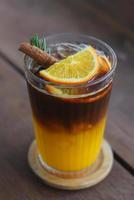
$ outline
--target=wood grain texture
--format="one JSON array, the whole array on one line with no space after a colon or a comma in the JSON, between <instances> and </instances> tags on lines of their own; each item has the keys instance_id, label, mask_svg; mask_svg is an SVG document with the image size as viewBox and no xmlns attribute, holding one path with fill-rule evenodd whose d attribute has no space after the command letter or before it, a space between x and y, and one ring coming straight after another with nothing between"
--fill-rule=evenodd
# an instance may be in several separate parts
<instances>
[{"instance_id":1,"label":"wood grain texture","mask_svg":"<svg viewBox=\"0 0 134 200\"><path fill-rule=\"evenodd\" d=\"M116 1L118 0L109 1L111 0L90 0L91 3L95 5L96 5L97 9L98 8L107 14L111 16L117 21L124 26L128 28L133 32L134 30L134 20L133 22L134 17L133 13L134 7L134 1L132 0L124 1L120 0ZM88 0L84 0L87 2L89 2Z\"/></svg>"},{"instance_id":2,"label":"wood grain texture","mask_svg":"<svg viewBox=\"0 0 134 200\"><path fill-rule=\"evenodd\" d=\"M104 24L105 23L106 26L111 25L111 28L113 28L113 32L115 32L117 36L118 35L126 37L126 36L130 38L134 41L134 37L133 33L134 29L133 14L132 10L134 9L134 2L131 2L134 0L123 1L123 2L120 0L117 1L113 0L114 1L106 0L93 0L87 1L89 0L83 0L85 1L78 0L77 3L78 6L86 12L87 11L91 11L89 12L94 13L95 18L98 17L101 22L102 20ZM72 1L76 4L76 0Z\"/></svg>"},{"instance_id":3,"label":"wood grain texture","mask_svg":"<svg viewBox=\"0 0 134 200\"><path fill-rule=\"evenodd\" d=\"M134 72L134 46L132 40L131 34L128 33L128 29L119 26L121 25L110 20L112 16L111 15L109 20L102 9L98 13L98 7L95 7L92 2L87 4L87 1L77 0L79 1L51 0L39 1L35 0L31 2L26 0L22 1L12 0L1 0L0 13L0 22L1 26L0 33L1 34L0 41L1 44L0 49L3 52L22 69L23 63L22 55L18 52L17 48L19 47L20 42L27 40L32 35L36 32L42 35L45 31L46 35L61 32L84 32L82 33L93 35L109 43L114 49L118 58L118 63L115 82L110 105L110 109L106 134L107 137L116 152L123 158L133 167L134 163L133 155L134 153L134 139L133 141L134 119L134 103L133 105L134 99L133 91L134 85L134 80L133 76ZM117 5L115 3L112 8Z\"/></svg>"},{"instance_id":4,"label":"wood grain texture","mask_svg":"<svg viewBox=\"0 0 134 200\"><path fill-rule=\"evenodd\" d=\"M1 112L0 125L1 129L0 138L0 156L1 160L0 167L0 200L31 200L40 199L38 200L49 199L60 200L64 199L68 200L75 199L82 200L86 199L88 200L92 199L96 200L100 199L104 200L109 199L125 200L127 199L132 200L134 193L133 188L134 184L132 176L121 166L115 161L111 174L101 183L93 188L75 192L70 192L57 190L49 187L43 184L31 171L28 165L27 156L28 148L30 144L33 139L33 132L31 120L30 108L24 79L23 79L4 62L0 59L0 65L2 69L0 75L0 106Z\"/></svg>"},{"instance_id":5,"label":"wood grain texture","mask_svg":"<svg viewBox=\"0 0 134 200\"><path fill-rule=\"evenodd\" d=\"M98 10L94 9L94 7L89 4L85 4L82 0L77 1L73 1L57 0L58 1L50 0L40 1L34 0L32 4L31 1L25 1L27 0L22 1L12 0L12 4L10 0L1 0L0 13L0 18L1 28L0 32L1 36L0 38L1 46L1 50L8 54L9 57L16 61L19 65L22 64L21 54L19 54L17 50L19 46L20 42L27 40L36 32L41 35L45 33L46 35L51 34L62 32L80 32L98 37L103 40L107 42L113 43L120 40L124 44L129 40L122 30L120 31L116 25L109 21L106 16L102 16L102 12L98 14ZM114 43L112 46L114 47Z\"/></svg>"}]
</instances>

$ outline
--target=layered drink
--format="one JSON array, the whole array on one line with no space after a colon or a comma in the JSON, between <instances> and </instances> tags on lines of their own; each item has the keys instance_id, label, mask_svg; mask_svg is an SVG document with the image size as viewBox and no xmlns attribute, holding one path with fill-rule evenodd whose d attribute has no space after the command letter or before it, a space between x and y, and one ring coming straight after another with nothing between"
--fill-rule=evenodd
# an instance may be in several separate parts
<instances>
[{"instance_id":1,"label":"layered drink","mask_svg":"<svg viewBox=\"0 0 134 200\"><path fill-rule=\"evenodd\" d=\"M85 169L94 164L98 157L100 152L103 138L106 120L108 103L112 87L114 67L112 51L110 47L96 39L79 35L76 38L69 35L60 35L58 36L49 37L46 39L47 49L47 53L52 56L55 60L54 64L44 66L39 64L29 57L26 58L26 72L28 89L29 93L33 116L33 122L34 126L39 158L43 165L51 169L54 169L60 172L76 172ZM90 65L91 63L92 73L90 70L90 76L86 65ZM89 78L87 80L83 81L86 76L86 72ZM94 64L96 64L96 70L93 71ZM90 54L88 60L88 53L92 53ZM89 47L90 44L91 50Z\"/></svg>"}]
</instances>

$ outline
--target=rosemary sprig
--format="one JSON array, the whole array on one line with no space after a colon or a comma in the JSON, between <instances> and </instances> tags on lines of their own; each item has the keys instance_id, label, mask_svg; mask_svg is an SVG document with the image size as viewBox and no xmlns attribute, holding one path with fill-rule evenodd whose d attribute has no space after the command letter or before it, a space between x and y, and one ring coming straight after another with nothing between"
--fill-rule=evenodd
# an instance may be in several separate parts
<instances>
[{"instance_id":1,"label":"rosemary sprig","mask_svg":"<svg viewBox=\"0 0 134 200\"><path fill-rule=\"evenodd\" d=\"M30 44L39 48L43 50L44 51L48 51L47 48L45 36L41 39L40 40L37 34L35 34L30 40Z\"/></svg>"},{"instance_id":2,"label":"rosemary sprig","mask_svg":"<svg viewBox=\"0 0 134 200\"><path fill-rule=\"evenodd\" d=\"M41 45L42 50L47 51L46 41L45 36L42 38Z\"/></svg>"}]
</instances>

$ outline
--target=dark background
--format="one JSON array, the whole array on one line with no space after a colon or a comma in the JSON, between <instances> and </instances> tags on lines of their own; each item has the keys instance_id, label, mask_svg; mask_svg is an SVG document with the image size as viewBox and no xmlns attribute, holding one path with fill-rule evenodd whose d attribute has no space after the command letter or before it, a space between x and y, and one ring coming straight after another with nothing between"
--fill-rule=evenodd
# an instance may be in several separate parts
<instances>
[{"instance_id":1,"label":"dark background","mask_svg":"<svg viewBox=\"0 0 134 200\"><path fill-rule=\"evenodd\" d=\"M33 200L37 199L41 200L46 199L68 200L75 199L82 200L86 199L119 200L133 199L134 194L133 190L134 184L132 177L134 164L134 89L134 0L71 0L0 0L0 156L1 160L0 165L0 200ZM94 36L101 39L109 44L114 50L117 55L118 61L113 91L110 103L107 127L106 132L106 137L111 144L114 152L115 162L111 173L102 183L90 189L76 192L70 192L55 190L45 185L37 178L33 174L29 168L27 161L27 154L28 148L33 138L33 132L31 118L31 112L24 79L23 64L23 59L22 55L18 50L20 42L28 40L34 33L38 33L41 37L45 32L45 36L62 32L69 32L82 33Z\"/></svg>"}]
</instances>

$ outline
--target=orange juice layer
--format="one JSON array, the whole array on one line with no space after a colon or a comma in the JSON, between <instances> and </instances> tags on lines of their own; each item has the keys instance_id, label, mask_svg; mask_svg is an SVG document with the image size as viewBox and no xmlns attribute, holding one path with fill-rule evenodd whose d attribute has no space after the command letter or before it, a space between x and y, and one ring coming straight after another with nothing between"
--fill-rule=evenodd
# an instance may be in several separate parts
<instances>
[{"instance_id":1,"label":"orange juice layer","mask_svg":"<svg viewBox=\"0 0 134 200\"><path fill-rule=\"evenodd\" d=\"M33 119L34 123L36 138L37 143L38 147L38 150L43 160L50 166L58 170L67 171L74 171L81 170L89 166L94 163L97 158L98 155L101 147L102 141L105 125L106 117L102 119L97 123L92 126L91 124L86 125L82 125L78 124L72 131L73 132L66 132L68 131L64 129L58 129L53 132L52 133L52 129L45 128L45 127L40 125L35 119Z\"/></svg>"}]
</instances>

